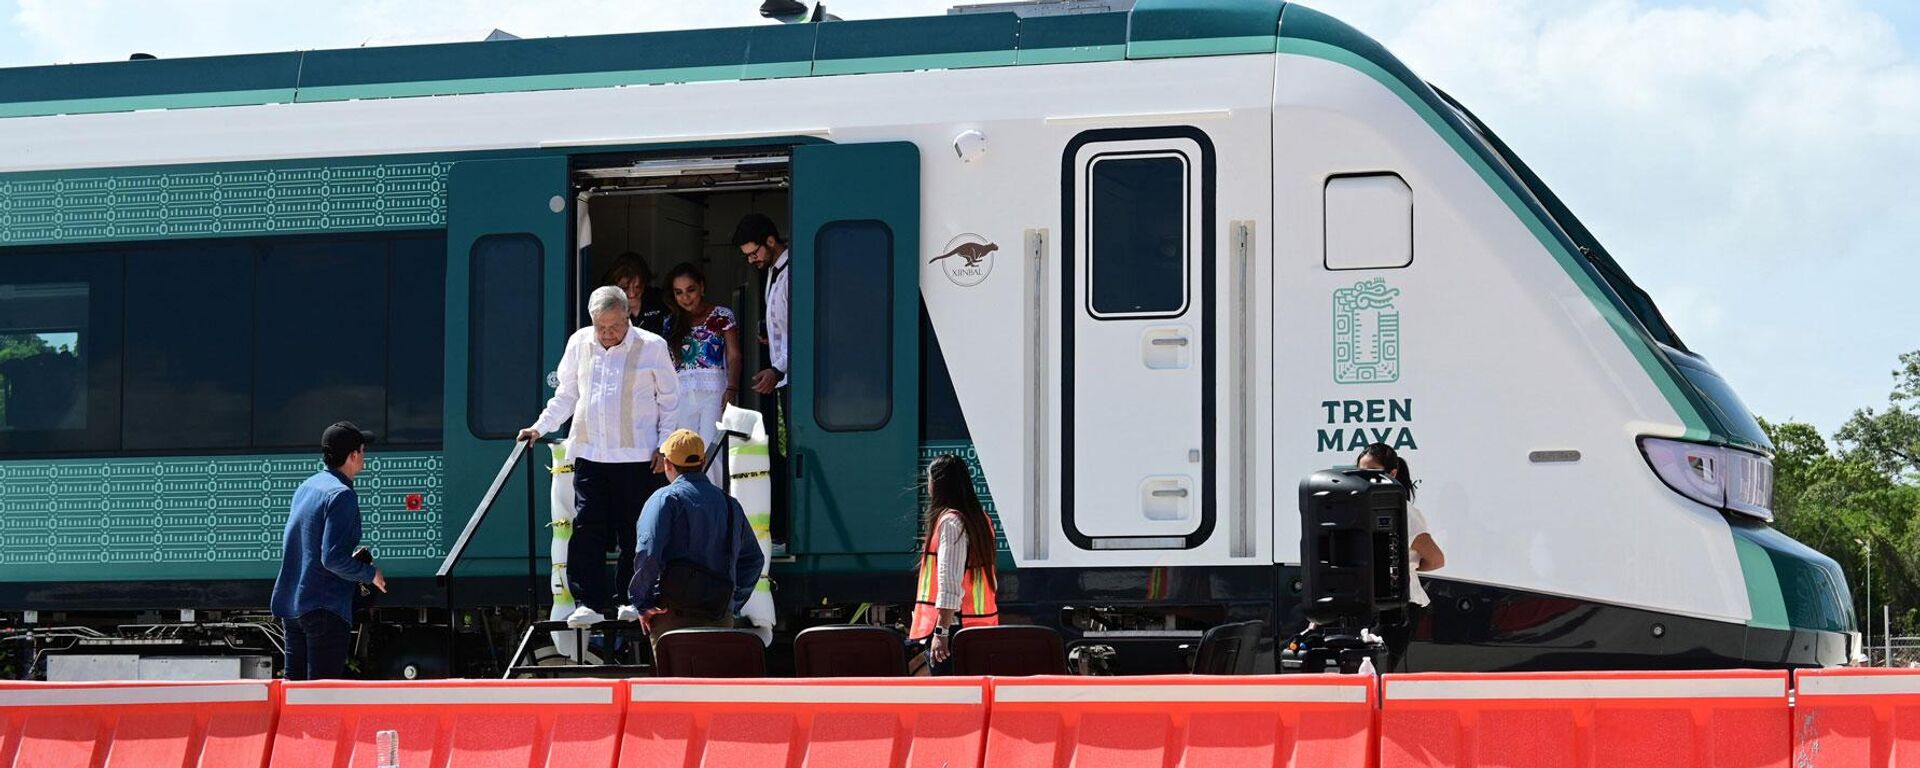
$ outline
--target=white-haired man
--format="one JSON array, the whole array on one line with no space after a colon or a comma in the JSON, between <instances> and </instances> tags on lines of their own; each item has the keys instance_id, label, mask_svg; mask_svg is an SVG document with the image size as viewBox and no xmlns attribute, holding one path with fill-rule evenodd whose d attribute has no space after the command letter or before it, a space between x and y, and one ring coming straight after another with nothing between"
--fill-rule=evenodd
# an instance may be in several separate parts
<instances>
[{"instance_id":1,"label":"white-haired man","mask_svg":"<svg viewBox=\"0 0 1920 768\"><path fill-rule=\"evenodd\" d=\"M677 376L665 339L630 324L626 294L619 287L603 286L589 296L588 309L592 324L569 337L557 371L557 390L533 425L519 432L522 440L533 440L572 420L570 439L577 513L568 549L568 583L580 606L567 620L574 626L592 625L609 615L628 577L638 515L661 481L656 472L656 447L674 423L678 403ZM604 559L612 541L618 541L622 552L618 590L608 582Z\"/></svg>"}]
</instances>

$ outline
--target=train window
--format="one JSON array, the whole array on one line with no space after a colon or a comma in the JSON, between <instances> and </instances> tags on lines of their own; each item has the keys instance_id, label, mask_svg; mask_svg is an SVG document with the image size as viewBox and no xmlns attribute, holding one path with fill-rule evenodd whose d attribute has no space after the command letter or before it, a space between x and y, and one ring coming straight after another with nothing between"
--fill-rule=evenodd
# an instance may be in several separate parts
<instances>
[{"instance_id":1,"label":"train window","mask_svg":"<svg viewBox=\"0 0 1920 768\"><path fill-rule=\"evenodd\" d=\"M814 364L814 419L821 428L831 431L868 431L885 427L891 416L892 357L893 239L891 228L878 220L829 222L818 231L815 243L816 260Z\"/></svg>"},{"instance_id":2,"label":"train window","mask_svg":"<svg viewBox=\"0 0 1920 768\"><path fill-rule=\"evenodd\" d=\"M1406 268L1413 260L1413 201L1410 189L1400 176L1390 173L1336 176L1327 180L1324 189L1324 267L1331 270Z\"/></svg>"},{"instance_id":3,"label":"train window","mask_svg":"<svg viewBox=\"0 0 1920 768\"><path fill-rule=\"evenodd\" d=\"M125 338L122 449L131 450L231 449L249 446L252 409L252 369L246 362L253 340L253 319L247 311L234 311L253 295L254 248L228 244L125 251L125 275L129 289L125 304Z\"/></svg>"},{"instance_id":4,"label":"train window","mask_svg":"<svg viewBox=\"0 0 1920 768\"><path fill-rule=\"evenodd\" d=\"M0 369L0 429L11 431L81 431L87 428L88 415L84 396L88 387L84 344L89 340L89 284L84 282L51 283L0 285Z\"/></svg>"},{"instance_id":5,"label":"train window","mask_svg":"<svg viewBox=\"0 0 1920 768\"><path fill-rule=\"evenodd\" d=\"M118 258L110 254L63 249L7 254L4 282L0 282L0 454L31 454L110 450L118 443L121 273Z\"/></svg>"},{"instance_id":6,"label":"train window","mask_svg":"<svg viewBox=\"0 0 1920 768\"><path fill-rule=\"evenodd\" d=\"M1095 156L1088 173L1088 300L1090 313L1097 317L1173 316L1183 313L1187 304L1188 223L1190 219L1189 171L1186 157L1178 152L1149 152Z\"/></svg>"},{"instance_id":7,"label":"train window","mask_svg":"<svg viewBox=\"0 0 1920 768\"><path fill-rule=\"evenodd\" d=\"M271 245L258 259L255 296L254 375L255 383L253 440L255 448L311 448L327 424L344 419L376 432L384 432L387 371L387 300L386 247L381 241L301 241Z\"/></svg>"},{"instance_id":8,"label":"train window","mask_svg":"<svg viewBox=\"0 0 1920 768\"><path fill-rule=\"evenodd\" d=\"M396 239L389 244L389 263L387 427L380 442L391 446L437 444L441 441L444 383L446 246L443 237Z\"/></svg>"},{"instance_id":9,"label":"train window","mask_svg":"<svg viewBox=\"0 0 1920 768\"><path fill-rule=\"evenodd\" d=\"M542 245L532 234L490 235L476 240L471 251L471 281L468 413L468 427L476 437L492 439L510 438L536 415L540 402L540 378L526 372L540 370L539 333Z\"/></svg>"}]
</instances>

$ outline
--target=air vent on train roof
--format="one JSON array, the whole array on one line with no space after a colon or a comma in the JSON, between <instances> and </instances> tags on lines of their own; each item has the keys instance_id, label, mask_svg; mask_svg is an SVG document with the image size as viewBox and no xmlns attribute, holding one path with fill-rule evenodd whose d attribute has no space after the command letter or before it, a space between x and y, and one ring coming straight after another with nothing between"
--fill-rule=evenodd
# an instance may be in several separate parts
<instances>
[{"instance_id":1,"label":"air vent on train roof","mask_svg":"<svg viewBox=\"0 0 1920 768\"><path fill-rule=\"evenodd\" d=\"M948 15L1012 12L1021 17L1065 15L1130 11L1135 4L1135 0L1022 0L1017 2L979 3L955 6L949 9Z\"/></svg>"},{"instance_id":2,"label":"air vent on train roof","mask_svg":"<svg viewBox=\"0 0 1920 768\"><path fill-rule=\"evenodd\" d=\"M809 23L825 21L840 21L839 17L827 13L823 3L815 3L810 12L806 4L797 0L765 0L759 10L761 17L774 19L786 23Z\"/></svg>"}]
</instances>

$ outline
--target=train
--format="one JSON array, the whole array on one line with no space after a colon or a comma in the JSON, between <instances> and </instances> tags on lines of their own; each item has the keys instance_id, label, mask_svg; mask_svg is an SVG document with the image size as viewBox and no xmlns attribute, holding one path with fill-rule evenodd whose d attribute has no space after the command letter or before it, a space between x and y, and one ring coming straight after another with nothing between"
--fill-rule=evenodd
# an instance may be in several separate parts
<instances>
[{"instance_id":1,"label":"train","mask_svg":"<svg viewBox=\"0 0 1920 768\"><path fill-rule=\"evenodd\" d=\"M1414 671L1813 666L1846 663L1860 647L1845 578L1835 562L1771 527L1771 445L1735 392L1546 184L1475 114L1357 30L1308 6L1276 0L1140 0L1080 14L1085 2L967 6L936 16L0 69L0 389L0 628L26 676L64 653L272 654L274 629L263 617L292 488L320 466L314 441L325 424L348 418L381 435L360 486L368 541L391 580L355 661L370 678L496 673L525 622L544 616L548 474L501 466L547 396L566 335L585 322L583 302L618 253L700 265L751 341L764 321L759 279L725 238L746 212L773 217L792 247L792 358L784 505L774 510L772 581L783 633L817 623L902 620L912 598L922 468L938 454L968 458L1000 535L1003 620L1053 626L1121 671L1159 671L1211 625L1260 618L1274 641L1301 626L1298 482L1381 441L1401 451L1447 566L1425 577L1433 603L1406 655ZM452 593L434 573L484 498L491 504L454 569Z\"/></svg>"}]
</instances>

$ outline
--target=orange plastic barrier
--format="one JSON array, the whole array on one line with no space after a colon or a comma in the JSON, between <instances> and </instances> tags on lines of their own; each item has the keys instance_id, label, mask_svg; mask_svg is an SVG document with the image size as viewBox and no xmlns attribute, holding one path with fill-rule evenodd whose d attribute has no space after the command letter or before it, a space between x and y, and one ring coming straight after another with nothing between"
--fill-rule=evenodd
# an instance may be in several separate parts
<instances>
[{"instance_id":1,"label":"orange plastic barrier","mask_svg":"<svg viewBox=\"0 0 1920 768\"><path fill-rule=\"evenodd\" d=\"M1317 768L1362 768L1371 764L1374 682L1370 676L1299 676L1240 678L1179 676L1126 678L1049 677L994 679L985 764L998 768L1070 766L1184 766L1299 766Z\"/></svg>"},{"instance_id":2,"label":"orange plastic barrier","mask_svg":"<svg viewBox=\"0 0 1920 768\"><path fill-rule=\"evenodd\" d=\"M1734 670L1691 673L1643 672L1389 675L1384 678L1379 732L1381 768L1420 766L1524 766L1583 768L1661 767L1754 768L1788 766L1791 752L1786 672Z\"/></svg>"},{"instance_id":3,"label":"orange plastic barrier","mask_svg":"<svg viewBox=\"0 0 1920 768\"><path fill-rule=\"evenodd\" d=\"M1794 676L1796 693L1793 733L1796 768L1872 768L1920 765L1920 670L1839 668L1797 671Z\"/></svg>"},{"instance_id":4,"label":"orange plastic barrier","mask_svg":"<svg viewBox=\"0 0 1920 768\"><path fill-rule=\"evenodd\" d=\"M228 683L56 683L0 682L0 766L63 768L71 766L105 766L109 768L188 767L262 767L272 732L276 684L269 681L237 681Z\"/></svg>"},{"instance_id":5,"label":"orange plastic barrier","mask_svg":"<svg viewBox=\"0 0 1920 768\"><path fill-rule=\"evenodd\" d=\"M538 768L543 765L570 768L610 767L614 764L626 682L607 680L466 680L371 683L331 681L283 683L283 702L272 745L271 765L278 768L376 767L377 738L380 731L395 731L399 765L409 768Z\"/></svg>"},{"instance_id":6,"label":"orange plastic barrier","mask_svg":"<svg viewBox=\"0 0 1920 768\"><path fill-rule=\"evenodd\" d=\"M670 679L630 680L628 714L620 749L621 768L720 766L767 768L791 766L925 766L929 768L979 766L986 715L986 684L982 678L809 679L797 680L702 680Z\"/></svg>"}]
</instances>

